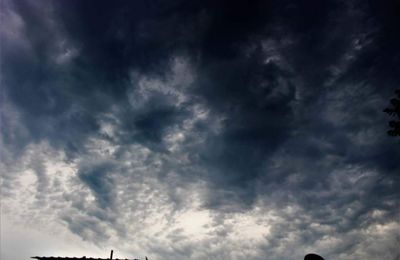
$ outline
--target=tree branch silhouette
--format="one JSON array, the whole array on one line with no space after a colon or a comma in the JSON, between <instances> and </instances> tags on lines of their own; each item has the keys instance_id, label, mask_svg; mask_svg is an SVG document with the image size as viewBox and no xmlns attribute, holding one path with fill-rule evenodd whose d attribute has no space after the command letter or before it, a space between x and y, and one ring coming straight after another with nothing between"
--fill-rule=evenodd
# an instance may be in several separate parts
<instances>
[{"instance_id":1,"label":"tree branch silhouette","mask_svg":"<svg viewBox=\"0 0 400 260\"><path fill-rule=\"evenodd\" d=\"M393 98L390 100L391 106L383 110L386 113L390 116L396 119L389 121L389 127L392 128L386 132L391 136L400 136L400 89L395 91L397 97Z\"/></svg>"}]
</instances>

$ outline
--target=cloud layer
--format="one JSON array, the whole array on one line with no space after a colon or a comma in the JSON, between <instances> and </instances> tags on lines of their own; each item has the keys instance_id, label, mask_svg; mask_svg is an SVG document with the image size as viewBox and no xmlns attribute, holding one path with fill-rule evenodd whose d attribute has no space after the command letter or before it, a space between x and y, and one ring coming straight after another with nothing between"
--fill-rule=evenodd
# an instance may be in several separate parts
<instances>
[{"instance_id":1,"label":"cloud layer","mask_svg":"<svg viewBox=\"0 0 400 260\"><path fill-rule=\"evenodd\" d=\"M153 259L301 259L306 253L317 252L328 259L398 259L399 255L399 157L398 140L386 136L388 117L382 112L400 81L400 38L397 32L400 16L400 5L395 1L373 2L353 1L251 1L157 1L147 2L125 1L3 1L1 13L3 24L1 31L2 86L1 121L2 216L7 219L2 240L14 232L2 254L7 258L65 252L72 255L91 250L96 254L105 248L112 247L132 258L146 255ZM27 243L16 227L26 227L28 237L41 231L44 242L54 240L50 248L34 253L35 248L28 245L18 256L10 249L18 243ZM72 247L57 248L64 243Z\"/></svg>"}]
</instances>

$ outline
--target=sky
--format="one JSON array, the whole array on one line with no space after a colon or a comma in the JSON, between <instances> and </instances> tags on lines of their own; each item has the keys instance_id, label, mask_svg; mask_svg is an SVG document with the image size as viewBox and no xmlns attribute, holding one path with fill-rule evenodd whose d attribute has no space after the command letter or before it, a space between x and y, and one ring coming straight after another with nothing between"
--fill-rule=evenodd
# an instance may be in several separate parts
<instances>
[{"instance_id":1,"label":"sky","mask_svg":"<svg viewBox=\"0 0 400 260\"><path fill-rule=\"evenodd\" d=\"M400 2L393 0L226 1L200 0L99 1L57 0L1 0L1 144L1 260L22 260L34 256L69 256L108 257L110 250L114 249L114 257L185 260L209 259L224 260L249 259L254 260L303 259L305 254L315 252L328 259L400 259L400 138L387 136L389 116L383 112L400 83Z\"/></svg>"}]
</instances>

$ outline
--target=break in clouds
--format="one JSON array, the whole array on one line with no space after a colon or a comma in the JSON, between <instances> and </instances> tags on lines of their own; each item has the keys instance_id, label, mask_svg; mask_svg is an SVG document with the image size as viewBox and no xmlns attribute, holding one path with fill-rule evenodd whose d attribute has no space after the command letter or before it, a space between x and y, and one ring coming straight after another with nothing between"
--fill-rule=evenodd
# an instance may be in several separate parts
<instances>
[{"instance_id":1,"label":"break in clouds","mask_svg":"<svg viewBox=\"0 0 400 260\"><path fill-rule=\"evenodd\" d=\"M398 259L400 239L399 207L400 187L399 140L386 134L388 118L383 111L400 82L400 4L396 1L121 1L20 1L2 0L1 5L1 153L2 259L24 259L36 255L103 256L111 248L124 257L158 259L301 259L306 253L316 252L328 259Z\"/></svg>"}]
</instances>

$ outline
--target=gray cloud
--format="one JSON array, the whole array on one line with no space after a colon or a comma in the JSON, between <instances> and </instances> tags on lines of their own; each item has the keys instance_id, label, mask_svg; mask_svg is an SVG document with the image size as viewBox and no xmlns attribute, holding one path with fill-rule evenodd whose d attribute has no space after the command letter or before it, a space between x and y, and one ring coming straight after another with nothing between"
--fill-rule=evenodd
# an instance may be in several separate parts
<instances>
[{"instance_id":1,"label":"gray cloud","mask_svg":"<svg viewBox=\"0 0 400 260\"><path fill-rule=\"evenodd\" d=\"M325 2L257 1L251 3L203 1L158 1L150 3L125 2L39 1L3 1L1 37L2 44L1 57L6 65L2 67L1 138L2 197L6 216L30 228L37 222L36 229L49 234L61 229L58 239L66 238L78 245L81 240L98 248L111 245L128 254L148 255L152 258L198 259L205 258L228 259L300 259L308 252L319 252L328 259L372 259L383 255L390 260L399 257L395 249L398 242L399 153L396 140L386 136L387 117L382 112L399 81L398 3L390 2L329 1Z\"/></svg>"}]
</instances>

